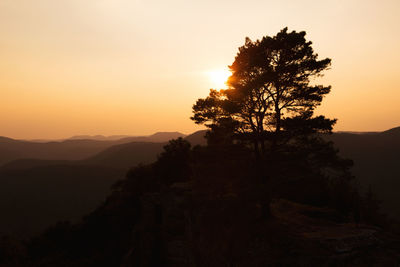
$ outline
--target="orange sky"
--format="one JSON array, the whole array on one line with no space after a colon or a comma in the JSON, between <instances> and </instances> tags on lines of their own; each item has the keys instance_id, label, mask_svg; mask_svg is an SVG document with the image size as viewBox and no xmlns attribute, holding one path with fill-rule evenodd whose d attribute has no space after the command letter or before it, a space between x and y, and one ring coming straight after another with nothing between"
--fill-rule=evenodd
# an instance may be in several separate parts
<instances>
[{"instance_id":1,"label":"orange sky","mask_svg":"<svg viewBox=\"0 0 400 267\"><path fill-rule=\"evenodd\" d=\"M212 70L222 70L232 63L238 47L242 45L246 36L256 39L266 35L274 35L286 25L291 30L306 30L308 39L313 41L315 51L322 57L332 57L332 67L320 82L334 86L331 93L324 101L318 112L340 120L334 130L379 131L400 125L400 69L397 65L400 61L400 0L359 0L300 1L294 0L266 1L204 0L200 1L112 0L0 0L0 135L16 138L61 138L79 134L129 134L133 135L148 134L158 131L178 131L189 133L199 129L190 119L192 105L197 98L206 96L210 88L217 86L208 74Z\"/></svg>"}]
</instances>

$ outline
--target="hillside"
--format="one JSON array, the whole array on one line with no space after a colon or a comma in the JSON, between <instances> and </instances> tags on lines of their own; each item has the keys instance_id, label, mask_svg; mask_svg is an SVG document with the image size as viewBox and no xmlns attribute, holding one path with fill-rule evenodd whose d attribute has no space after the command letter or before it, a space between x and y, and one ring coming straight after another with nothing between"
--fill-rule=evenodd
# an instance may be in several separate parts
<instances>
[{"instance_id":1,"label":"hillside","mask_svg":"<svg viewBox=\"0 0 400 267\"><path fill-rule=\"evenodd\" d=\"M33 150L52 147L46 151L48 157L56 147L62 147L73 143L73 150L75 144L79 143L78 150L82 151L85 146L93 144L96 149L91 150L91 153L103 146L109 146L93 156L78 160L36 159L18 159L9 162L0 167L0 213L5 218L0 221L0 233L14 234L18 236L29 236L42 230L49 225L60 220L77 220L98 206L110 192L110 186L118 180L123 178L128 169L140 163L150 163L155 161L165 143L137 142L128 142L133 139L162 141L173 136L182 136L178 133L158 133L148 137L138 137L117 141L122 144L113 145L107 141L77 140L58 143L37 144L10 139L2 138L2 141L15 144L14 148L27 144L28 148Z\"/></svg>"},{"instance_id":2,"label":"hillside","mask_svg":"<svg viewBox=\"0 0 400 267\"><path fill-rule=\"evenodd\" d=\"M197 148L191 152L184 146L172 146L176 149L166 149L154 165L138 167L129 171L125 179L115 185L112 192L102 204L78 223L61 222L52 226L40 235L23 244L4 238L1 246L5 249L0 263L16 262L24 266L212 266L394 266L400 261L400 240L398 235L362 221L355 223L352 218L333 206L319 206L301 203L279 197L276 191L270 206L271 217L263 217L262 198L265 192L254 182L253 163L242 160L250 155L245 148L228 148L221 150L211 148ZM176 154L189 155L184 161ZM299 185L298 190L303 191L307 185ZM188 167L191 173L181 172ZM165 179L173 176L173 180Z\"/></svg>"},{"instance_id":3,"label":"hillside","mask_svg":"<svg viewBox=\"0 0 400 267\"><path fill-rule=\"evenodd\" d=\"M114 144L112 141L79 140L69 140L58 142L48 142L42 143L8 139L0 139L0 165L2 165L13 160L24 158L55 160L78 160L83 159L97 153Z\"/></svg>"},{"instance_id":4,"label":"hillside","mask_svg":"<svg viewBox=\"0 0 400 267\"><path fill-rule=\"evenodd\" d=\"M120 139L132 137L133 136L125 135L114 135L110 136L98 135L78 135L67 138L66 140L90 140L107 141L120 140Z\"/></svg>"},{"instance_id":5,"label":"hillside","mask_svg":"<svg viewBox=\"0 0 400 267\"><path fill-rule=\"evenodd\" d=\"M167 143L154 143L131 142L125 144L115 145L101 152L94 156L81 161L86 164L95 164L112 167L119 168L127 170L131 167L136 165L140 163L150 163L156 161L157 155L161 152L163 147Z\"/></svg>"},{"instance_id":6,"label":"hillside","mask_svg":"<svg viewBox=\"0 0 400 267\"><path fill-rule=\"evenodd\" d=\"M26 237L41 231L49 225L61 220L69 220L76 221L99 205L110 192L110 186L116 181L124 176L125 171L113 168L102 166L90 165L82 166L54 165L52 166L40 166L23 170L0 170L0 214L2 214L0 222L0 234L10 234L21 237Z\"/></svg>"},{"instance_id":7,"label":"hillside","mask_svg":"<svg viewBox=\"0 0 400 267\"><path fill-rule=\"evenodd\" d=\"M109 136L99 135L79 135L68 138L65 140L87 140L108 141L115 141L124 139L132 142L136 141L137 142L165 142L171 139L174 139L180 137L184 137L185 135L179 132L157 132L153 134L148 136L140 136L118 135L113 135Z\"/></svg>"},{"instance_id":8,"label":"hillside","mask_svg":"<svg viewBox=\"0 0 400 267\"><path fill-rule=\"evenodd\" d=\"M123 178L129 168L140 163L150 163L156 160L157 156L162 150L165 143L132 143L115 145L88 159L72 161L58 160L44 160L24 159L13 161L0 168L0 214L4 214L4 219L0 221L0 235L4 233L20 236L29 236L42 230L49 225L61 220L70 220L75 221L98 206L110 192L111 185Z\"/></svg>"},{"instance_id":9,"label":"hillside","mask_svg":"<svg viewBox=\"0 0 400 267\"><path fill-rule=\"evenodd\" d=\"M62 192L69 192L75 197L75 201L87 201L88 191L80 191L76 188L88 188L97 178L104 187L96 187L92 188L90 204L81 206L82 209L69 213L74 202L64 202L64 206L60 206L60 214L65 211L66 216L61 218L76 218L90 211L108 195L110 185L118 179L121 179L129 168L140 163L146 164L156 160L165 143L135 142L130 142L110 146L92 156L79 160L55 160L21 159L10 162L0 168L0 186L3 199L7 199L0 208L0 214L9 214L7 225L13 225L12 221L16 222L23 221L29 211L38 213L51 209L54 203L59 203L56 196L66 194ZM398 154L400 156L400 137L397 128L382 133L368 134L335 133L327 138L334 141L343 156L354 160L353 173L365 190L371 184L373 189L382 201L382 206L387 213L396 216L400 216L395 212L400 210L400 198L398 194L400 187L400 175ZM13 213L7 207L11 203L10 199L17 196L21 198L22 207L30 201L28 197L36 192L41 192L34 197L42 204L30 209L20 208L21 212ZM199 131L185 137L193 146L206 143L204 137L205 131ZM55 221L56 217L44 217L44 219L36 224L35 218L31 218L33 228L37 229ZM68 179L74 182L74 186L57 186L58 179L62 185ZM27 228L16 223L12 228L25 231ZM20 141L2 138L11 143L19 143ZM155 137L162 141L162 136L166 134L160 134ZM14 187L9 187L11 177ZM54 185L50 191L49 183ZM63 141L63 145L72 143Z\"/></svg>"},{"instance_id":10,"label":"hillside","mask_svg":"<svg viewBox=\"0 0 400 267\"><path fill-rule=\"evenodd\" d=\"M205 138L205 133L206 135L207 130L199 130L201 131L197 131L185 137L185 141L186 139L192 146L199 145L206 145L207 143L207 142Z\"/></svg>"},{"instance_id":11,"label":"hillside","mask_svg":"<svg viewBox=\"0 0 400 267\"><path fill-rule=\"evenodd\" d=\"M131 142L167 142L168 140L184 136L183 134L176 132L160 132L149 136L130 137L114 140L77 139L60 141L44 142L33 142L13 139L4 137L0 137L0 166L11 161L19 159L26 159L59 160L81 160L93 156L98 153L111 146Z\"/></svg>"},{"instance_id":12,"label":"hillside","mask_svg":"<svg viewBox=\"0 0 400 267\"><path fill-rule=\"evenodd\" d=\"M372 134L362 134L336 133L326 138L332 141L339 150L339 154L354 161L354 165L352 171L362 186L364 191L371 185L373 190L382 202L382 208L389 214L400 218L400 196L398 193L400 189L400 128L395 128L384 132Z\"/></svg>"},{"instance_id":13,"label":"hillside","mask_svg":"<svg viewBox=\"0 0 400 267\"><path fill-rule=\"evenodd\" d=\"M162 150L162 148L166 143L165 139L174 136L182 137L180 136L183 135L177 132L175 133L157 133L148 137L136 137L119 140L118 143L108 147L92 156L77 160L72 160L64 159L60 160L56 159L48 159L22 158L10 161L0 166L0 170L28 169L29 168L41 166L64 165L70 166L77 165L102 165L117 168L121 168L127 170L131 167L141 163L150 163L156 160L157 156ZM198 145L205 145L206 141L204 138L205 131L198 131L184 138L186 140L190 142L193 146ZM138 140L148 140L146 141L136 141ZM149 140L158 140L159 142Z\"/></svg>"}]
</instances>

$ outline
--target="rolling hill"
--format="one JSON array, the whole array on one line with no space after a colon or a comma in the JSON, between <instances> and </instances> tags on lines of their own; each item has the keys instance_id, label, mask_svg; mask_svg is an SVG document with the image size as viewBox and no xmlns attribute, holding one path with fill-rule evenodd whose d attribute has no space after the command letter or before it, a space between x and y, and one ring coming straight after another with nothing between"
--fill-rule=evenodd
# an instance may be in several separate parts
<instances>
[{"instance_id":1,"label":"rolling hill","mask_svg":"<svg viewBox=\"0 0 400 267\"><path fill-rule=\"evenodd\" d=\"M83 151L83 147L89 148L92 143L91 153L103 145L104 149L83 159L71 160L67 158L54 160L44 159L20 159L9 162L0 167L0 214L7 215L0 222L0 233L16 233L20 235L30 235L59 220L76 220L96 207L110 192L110 186L119 179L123 178L127 170L131 167L141 163L150 163L156 160L157 156L162 150L166 142L128 142L132 140L156 140L161 141L172 136L168 133L160 133L153 136L145 137L128 137L113 143L109 141L76 140L45 144L45 147L61 147L70 144L76 148L77 141L86 145L79 146L78 151ZM398 192L400 188L400 128L396 128L380 133L334 133L326 138L333 141L343 157L354 159L353 173L365 190L370 184L382 203L383 209L389 214L400 217L400 196ZM204 145L206 142L204 138L205 131L199 131L185 137L192 145ZM39 145L6 138L0 138L0 144L8 143L15 147L27 145L28 149L39 149ZM9 155L20 157L19 151L14 148ZM5 155L7 151L0 148L0 155ZM179 137L180 133L172 133L173 138ZM64 148L64 155L68 149ZM61 157L62 153L56 154Z\"/></svg>"},{"instance_id":2,"label":"rolling hill","mask_svg":"<svg viewBox=\"0 0 400 267\"><path fill-rule=\"evenodd\" d=\"M167 142L168 140L185 136L181 133L177 132L161 132L148 136L132 137L128 137L116 140L102 140L80 139L46 142L35 142L19 140L4 137L0 137L0 166L17 159L24 159L59 160L82 160L92 156L114 145L133 142Z\"/></svg>"},{"instance_id":3,"label":"rolling hill","mask_svg":"<svg viewBox=\"0 0 400 267\"><path fill-rule=\"evenodd\" d=\"M110 188L117 180L122 179L129 168L140 163L149 163L155 160L165 143L133 143L115 145L105 150L92 157L82 160L52 160L22 159L13 161L0 167L0 212L3 216L0 222L0 237L3 233L23 237L30 236L41 231L51 224L61 220L68 220L75 221L96 208L111 192Z\"/></svg>"},{"instance_id":4,"label":"rolling hill","mask_svg":"<svg viewBox=\"0 0 400 267\"><path fill-rule=\"evenodd\" d=\"M333 141L342 156L353 160L354 164L352 171L358 180L364 191L371 185L372 189L382 203L382 207L385 212L400 219L400 196L398 192L400 191L400 126L381 133L360 134L342 133L336 133L326 138Z\"/></svg>"},{"instance_id":5,"label":"rolling hill","mask_svg":"<svg viewBox=\"0 0 400 267\"><path fill-rule=\"evenodd\" d=\"M84 140L70 140L59 142L37 143L4 138L0 138L0 155L8 156L5 164L0 167L0 213L3 217L0 221L0 234L11 234L21 237L30 236L41 231L49 225L61 220L70 220L75 221L95 208L110 194L110 188L117 180L122 179L129 168L140 163L151 163L161 151L167 140L183 136L180 132L168 133L164 132L145 137L131 137L112 142L108 141ZM24 155L37 158L24 159ZM90 156L81 159L85 154ZM10 150L2 149L10 146ZM19 159L9 160L14 157ZM141 139L141 142L133 142Z\"/></svg>"},{"instance_id":6,"label":"rolling hill","mask_svg":"<svg viewBox=\"0 0 400 267\"><path fill-rule=\"evenodd\" d=\"M40 166L22 170L0 170L0 213L2 214L0 222L0 236L3 234L11 234L18 237L26 237L38 233L44 229L49 225L56 222L65 220L76 221L99 205L110 192L110 186L116 181L124 176L125 171L108 167L92 165L73 166L63 165L55 165L51 166Z\"/></svg>"},{"instance_id":7,"label":"rolling hill","mask_svg":"<svg viewBox=\"0 0 400 267\"><path fill-rule=\"evenodd\" d=\"M145 164L150 163L156 160L157 155L161 152L163 147L166 143L164 140L172 136L169 140L179 137L183 134L177 133L157 133L149 137L139 137L123 139L118 141L119 143L108 147L94 155L79 160L61 159L48 159L26 158L22 158L10 161L2 166L0 166L0 170L16 170L27 169L35 167L43 166L63 165L67 166L82 165L96 165L107 166L119 169L123 169L127 170L131 167L141 163ZM204 137L206 130L198 131L185 137L185 140L189 141L193 146L198 145L205 145L206 141ZM161 142L150 141L152 140L157 140ZM149 140L147 141L138 141L136 140Z\"/></svg>"}]
</instances>

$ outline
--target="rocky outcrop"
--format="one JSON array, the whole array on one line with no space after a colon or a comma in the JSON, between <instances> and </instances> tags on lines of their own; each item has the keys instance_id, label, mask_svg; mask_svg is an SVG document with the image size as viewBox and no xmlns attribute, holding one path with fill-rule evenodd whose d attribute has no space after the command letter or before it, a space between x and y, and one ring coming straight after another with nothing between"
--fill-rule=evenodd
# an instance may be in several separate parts
<instances>
[{"instance_id":1,"label":"rocky outcrop","mask_svg":"<svg viewBox=\"0 0 400 267\"><path fill-rule=\"evenodd\" d=\"M168 187L163 189L161 193L146 193L141 198L141 203L140 220L133 230L133 244L131 248L123 261L122 266L194 266L193 259L191 252L191 232L190 203L191 183L175 183Z\"/></svg>"},{"instance_id":2,"label":"rocky outcrop","mask_svg":"<svg viewBox=\"0 0 400 267\"><path fill-rule=\"evenodd\" d=\"M141 219L134 229L132 247L123 262L122 266L280 266L371 266L369 265L392 266L400 261L400 246L398 237L385 233L382 229L366 225L357 225L353 223L338 223L333 210L304 205L284 200L276 200L270 205L274 217L269 220L260 220L260 206L240 201L235 195L229 194L212 199L208 197L193 199L192 183L175 183L158 193L147 193L141 197Z\"/></svg>"}]
</instances>

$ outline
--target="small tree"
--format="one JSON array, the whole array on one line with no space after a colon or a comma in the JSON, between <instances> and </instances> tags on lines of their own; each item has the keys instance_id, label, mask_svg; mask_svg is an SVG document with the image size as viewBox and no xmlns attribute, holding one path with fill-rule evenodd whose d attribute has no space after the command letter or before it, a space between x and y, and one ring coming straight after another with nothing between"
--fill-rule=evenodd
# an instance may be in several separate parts
<instances>
[{"instance_id":1,"label":"small tree","mask_svg":"<svg viewBox=\"0 0 400 267\"><path fill-rule=\"evenodd\" d=\"M164 146L164 151L158 156L158 160L154 164L155 169L157 174L161 178L163 183L170 184L176 182L182 182L187 180L190 178L191 170L190 164L191 156L191 144L187 141L180 137L178 139L174 139L169 141L169 143Z\"/></svg>"},{"instance_id":2,"label":"small tree","mask_svg":"<svg viewBox=\"0 0 400 267\"><path fill-rule=\"evenodd\" d=\"M194 116L190 118L199 124L204 124L214 132L230 132L237 138L244 140L251 140L257 155L266 151L265 144L268 139L272 151L276 150L280 143L288 142L294 135L293 130L298 132L298 128L290 127L296 124L304 124L307 131L303 131L302 135L318 132L330 132L335 121L326 119L322 116L314 118L313 111L321 102L324 96L330 92L330 86L315 85L311 84L312 79L321 75L322 71L329 67L331 60L327 58L322 60L318 60L318 55L314 53L310 41L306 41L304 32L289 32L286 27L273 37L268 36L253 42L247 37L244 46L240 47L234 63L229 67L232 73L227 82L228 90L211 90L209 96L204 99L199 99L193 107Z\"/></svg>"}]
</instances>

